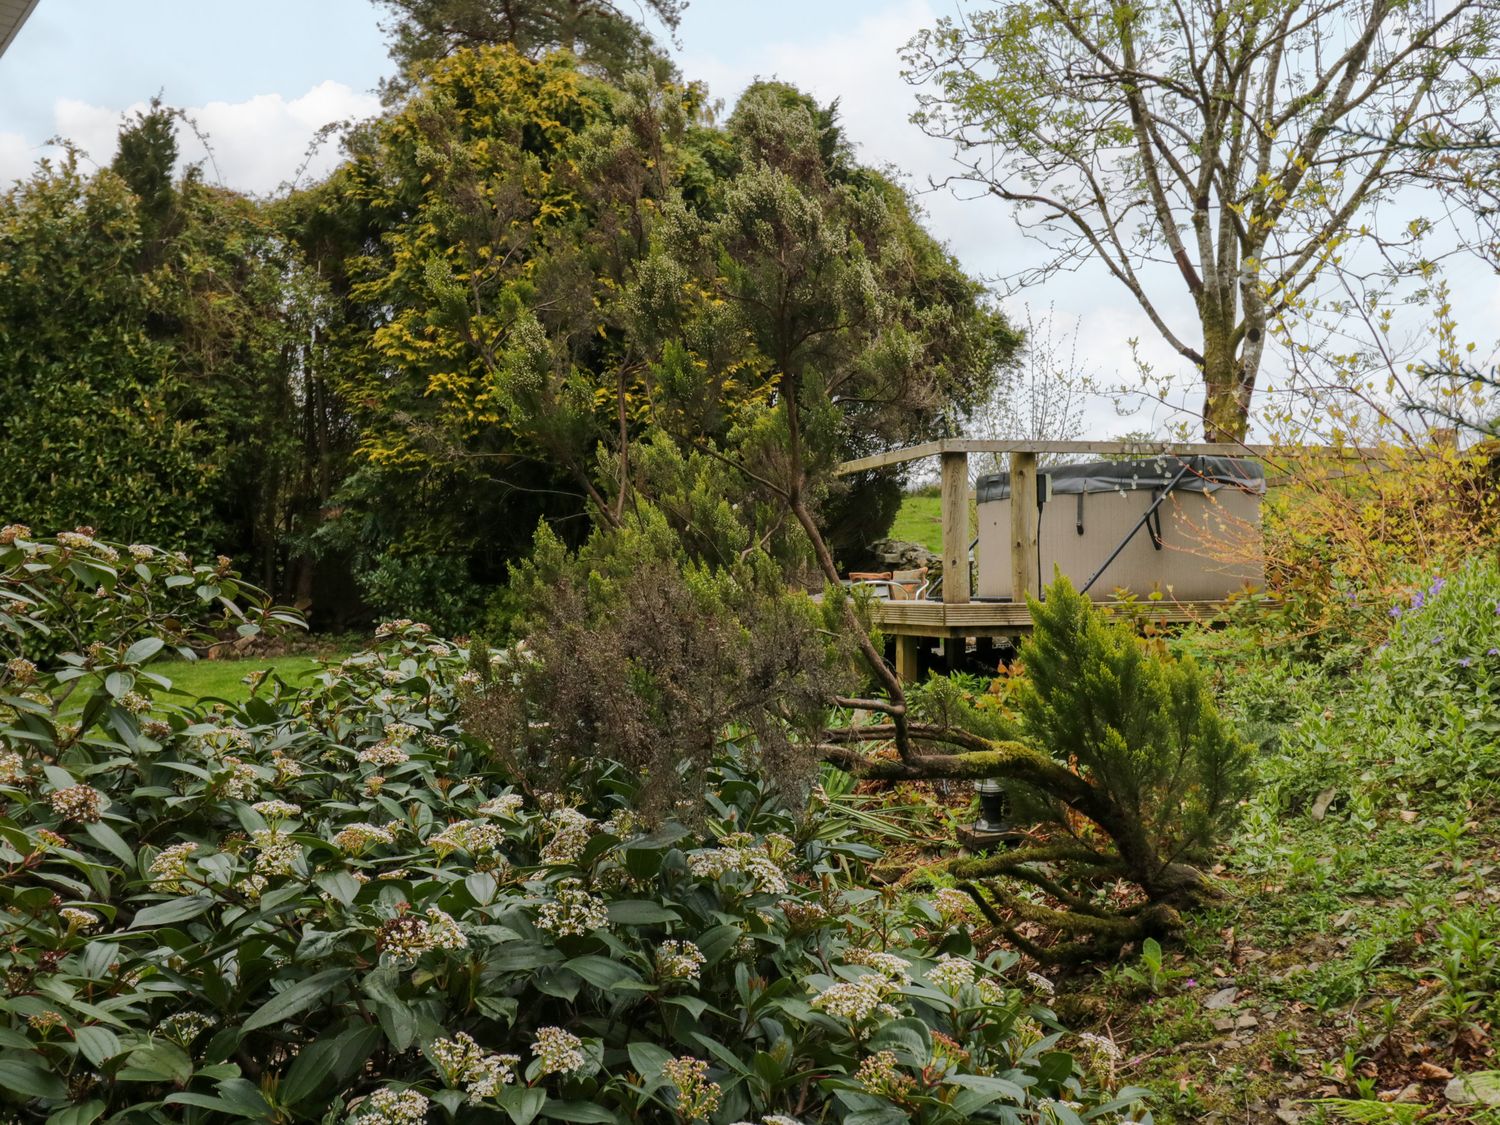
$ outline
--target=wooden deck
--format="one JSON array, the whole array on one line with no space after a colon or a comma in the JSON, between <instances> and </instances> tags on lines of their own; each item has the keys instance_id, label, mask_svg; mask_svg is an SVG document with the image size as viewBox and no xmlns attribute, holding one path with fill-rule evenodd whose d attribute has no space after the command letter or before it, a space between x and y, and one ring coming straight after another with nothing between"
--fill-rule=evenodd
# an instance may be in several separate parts
<instances>
[{"instance_id":1,"label":"wooden deck","mask_svg":"<svg viewBox=\"0 0 1500 1125\"><path fill-rule=\"evenodd\" d=\"M1005 601L972 601L964 603L946 603L938 601L898 601L882 600L872 603L874 619L885 635L939 638L1015 637L1025 634L1033 626L1026 604ZM1176 602L1139 600L1134 602L1102 601L1095 603L1102 610L1113 610L1125 617L1165 624L1187 623L1211 621L1223 613L1228 603L1221 601L1198 601Z\"/></svg>"}]
</instances>

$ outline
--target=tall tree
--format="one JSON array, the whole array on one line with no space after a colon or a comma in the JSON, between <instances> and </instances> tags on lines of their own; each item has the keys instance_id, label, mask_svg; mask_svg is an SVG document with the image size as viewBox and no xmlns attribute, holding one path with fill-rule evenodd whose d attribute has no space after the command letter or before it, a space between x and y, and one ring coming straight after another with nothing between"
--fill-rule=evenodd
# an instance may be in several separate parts
<instances>
[{"instance_id":1,"label":"tall tree","mask_svg":"<svg viewBox=\"0 0 1500 1125\"><path fill-rule=\"evenodd\" d=\"M1420 134L1448 135L1488 116L1495 83L1491 7L1485 0L1452 0L1434 5L1388 0L1205 0L1142 3L1021 0L962 19L945 19L909 44L908 77L923 87L918 120L930 133L956 141L966 180L1015 205L1019 220L1053 252L1042 275L1097 259L1131 294L1163 338L1202 375L1204 431L1210 439L1242 439L1272 324L1309 296L1325 265L1357 235L1372 207L1425 176L1431 159L1406 141ZM1196 311L1196 325L1175 324L1168 304L1174 287L1183 286Z\"/></svg>"},{"instance_id":2,"label":"tall tree","mask_svg":"<svg viewBox=\"0 0 1500 1125\"><path fill-rule=\"evenodd\" d=\"M377 0L391 15L384 28L390 36L390 52L404 72L414 64L448 57L460 50L505 44L534 60L556 49L573 53L593 72L618 78L632 69L669 67L642 19L653 18L669 35L676 30L687 0L643 0L639 3L618 3L613 0ZM402 89L398 81L391 89Z\"/></svg>"},{"instance_id":3,"label":"tall tree","mask_svg":"<svg viewBox=\"0 0 1500 1125\"><path fill-rule=\"evenodd\" d=\"M373 329L345 385L362 423L359 484L380 479L345 509L389 542L372 546L366 582L401 555L524 554L539 516L572 519L562 530L576 544L592 524L619 526L638 493L672 492L682 513L704 492L655 439L670 432L705 457L755 437L740 424L793 380L826 378L830 395L802 496L811 512L827 490L829 462L883 445L940 435L981 395L1018 339L946 252L920 228L903 193L883 177L856 164L831 115L788 87L768 83L747 93L726 128L701 121L701 92L636 74L617 85L592 77L560 52L536 61L501 47L461 52L428 68L407 103L353 138L351 160L330 185L334 208L362 216L347 270L350 298ZM755 276L738 279L747 292L730 301L720 269L771 271L747 228L731 247L716 244L719 218L754 204L751 188L804 200L812 242L792 250L809 268L794 279L800 322L762 329L750 322ZM807 548L784 507L753 534L794 554ZM747 502L740 512L752 523L761 510L745 477L721 473Z\"/></svg>"}]
</instances>

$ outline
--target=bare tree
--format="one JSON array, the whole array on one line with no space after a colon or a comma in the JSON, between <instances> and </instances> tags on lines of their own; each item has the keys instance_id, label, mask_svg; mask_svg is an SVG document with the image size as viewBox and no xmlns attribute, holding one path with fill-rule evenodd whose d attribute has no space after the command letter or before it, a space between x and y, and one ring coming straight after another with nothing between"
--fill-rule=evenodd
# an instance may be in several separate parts
<instances>
[{"instance_id":1,"label":"bare tree","mask_svg":"<svg viewBox=\"0 0 1500 1125\"><path fill-rule=\"evenodd\" d=\"M1045 266L1016 278L1023 283L1096 259L1130 292L1162 337L1200 372L1204 387L1203 426L1209 439L1242 439L1271 324L1306 298L1325 267L1355 238L1375 236L1360 224L1372 206L1431 173L1431 155L1407 142L1412 136L1464 133L1491 116L1493 0L1461 0L1419 5L1386 0L1182 0L1137 4L1022 0L964 18L944 20L909 44L907 77L922 88L917 120L929 133L954 140L964 169L956 178L1015 205L1019 221L1053 252ZM1197 325L1172 324L1166 300L1177 284L1192 298Z\"/></svg>"},{"instance_id":2,"label":"bare tree","mask_svg":"<svg viewBox=\"0 0 1500 1125\"><path fill-rule=\"evenodd\" d=\"M1025 349L1018 362L1004 369L986 401L975 412L971 422L977 436L995 440L1070 440L1082 435L1088 397L1098 390L1095 379L1079 367L1077 321L1059 335L1056 310L1052 305L1038 318L1028 304L1025 309ZM990 454L971 457L971 476L1006 470L1005 456Z\"/></svg>"}]
</instances>

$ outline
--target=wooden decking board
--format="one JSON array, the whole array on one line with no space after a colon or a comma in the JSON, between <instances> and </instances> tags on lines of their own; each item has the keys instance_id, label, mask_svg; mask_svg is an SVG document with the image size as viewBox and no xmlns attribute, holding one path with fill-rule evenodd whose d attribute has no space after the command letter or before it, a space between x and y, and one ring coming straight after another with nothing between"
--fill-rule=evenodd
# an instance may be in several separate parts
<instances>
[{"instance_id":1,"label":"wooden decking board","mask_svg":"<svg viewBox=\"0 0 1500 1125\"><path fill-rule=\"evenodd\" d=\"M1025 604L1006 602L943 603L934 601L879 601L872 604L874 619L884 633L897 636L958 637L1009 636L1026 632L1033 625ZM1116 611L1123 616L1163 623L1185 623L1211 620L1222 614L1228 603L1221 601L1165 602L1138 601L1134 602L1103 601L1096 603L1101 609Z\"/></svg>"}]
</instances>

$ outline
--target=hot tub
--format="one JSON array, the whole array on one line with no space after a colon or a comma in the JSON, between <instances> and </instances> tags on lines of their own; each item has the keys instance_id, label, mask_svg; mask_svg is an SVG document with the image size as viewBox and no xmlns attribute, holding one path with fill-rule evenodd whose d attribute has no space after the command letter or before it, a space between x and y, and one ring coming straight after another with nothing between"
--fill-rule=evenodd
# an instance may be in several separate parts
<instances>
[{"instance_id":1,"label":"hot tub","mask_svg":"<svg viewBox=\"0 0 1500 1125\"><path fill-rule=\"evenodd\" d=\"M1142 596L1158 591L1175 601L1216 600L1265 581L1259 553L1260 507L1265 490L1264 470L1253 461L1224 457L1163 455L1155 457L1058 466L1041 471L1038 529L1038 570L1043 586L1052 580L1055 566L1079 589L1094 578L1088 594L1096 600L1112 599L1120 589ZM1012 597L1009 473L985 475L977 483L978 536L977 596L994 600ZM1102 572L1095 575L1134 528L1138 529ZM1163 500L1144 526L1136 527L1157 499Z\"/></svg>"}]
</instances>

